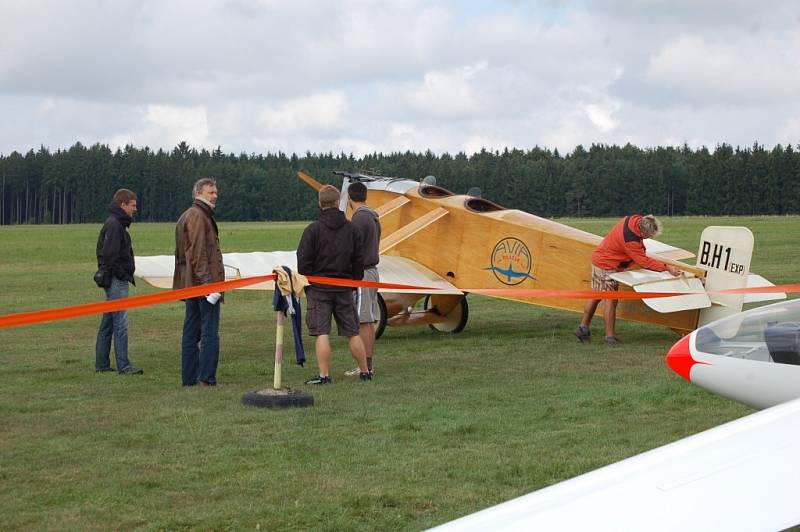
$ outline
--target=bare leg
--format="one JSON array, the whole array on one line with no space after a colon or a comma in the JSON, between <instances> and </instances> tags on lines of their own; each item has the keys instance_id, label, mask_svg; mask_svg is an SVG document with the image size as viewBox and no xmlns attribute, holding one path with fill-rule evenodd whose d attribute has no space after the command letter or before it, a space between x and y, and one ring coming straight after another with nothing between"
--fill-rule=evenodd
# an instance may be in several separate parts
<instances>
[{"instance_id":1,"label":"bare leg","mask_svg":"<svg viewBox=\"0 0 800 532\"><path fill-rule=\"evenodd\" d=\"M360 323L359 335L364 345L367 362L367 365L370 371L372 370L372 361L375 338L375 327L374 323Z\"/></svg>"},{"instance_id":2,"label":"bare leg","mask_svg":"<svg viewBox=\"0 0 800 532\"><path fill-rule=\"evenodd\" d=\"M611 337L615 336L615 330L616 312L618 300L606 300L604 311L605 331L606 337Z\"/></svg>"},{"instance_id":3,"label":"bare leg","mask_svg":"<svg viewBox=\"0 0 800 532\"><path fill-rule=\"evenodd\" d=\"M316 337L315 344L315 348L320 377L321 376L325 377L330 375L329 371L330 367L331 348L329 339L329 335L320 335Z\"/></svg>"},{"instance_id":4,"label":"bare leg","mask_svg":"<svg viewBox=\"0 0 800 532\"><path fill-rule=\"evenodd\" d=\"M363 341L360 336L357 335L349 338L349 348L353 357L357 362L360 372L367 373L368 371L366 360L366 355Z\"/></svg>"},{"instance_id":5,"label":"bare leg","mask_svg":"<svg viewBox=\"0 0 800 532\"><path fill-rule=\"evenodd\" d=\"M601 300L589 300L585 303L583 314L580 325L583 327L587 327L589 326L599 304Z\"/></svg>"}]
</instances>

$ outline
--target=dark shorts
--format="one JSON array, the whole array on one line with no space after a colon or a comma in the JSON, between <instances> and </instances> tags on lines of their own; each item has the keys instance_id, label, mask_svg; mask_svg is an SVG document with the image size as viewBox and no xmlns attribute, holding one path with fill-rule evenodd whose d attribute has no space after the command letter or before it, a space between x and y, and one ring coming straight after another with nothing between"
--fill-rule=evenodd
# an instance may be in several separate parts
<instances>
[{"instance_id":1,"label":"dark shorts","mask_svg":"<svg viewBox=\"0 0 800 532\"><path fill-rule=\"evenodd\" d=\"M357 293L353 290L337 292L330 292L312 289L306 289L307 303L306 321L310 336L329 335L331 330L331 315L336 320L339 336L352 337L359 335L359 324L358 311L355 297Z\"/></svg>"}]
</instances>

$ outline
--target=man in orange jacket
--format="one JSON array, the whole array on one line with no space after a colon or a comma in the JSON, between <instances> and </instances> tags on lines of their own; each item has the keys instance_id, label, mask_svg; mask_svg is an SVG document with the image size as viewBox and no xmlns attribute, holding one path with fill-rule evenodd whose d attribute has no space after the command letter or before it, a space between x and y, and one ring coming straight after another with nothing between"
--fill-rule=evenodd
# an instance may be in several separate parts
<instances>
[{"instance_id":1,"label":"man in orange jacket","mask_svg":"<svg viewBox=\"0 0 800 532\"><path fill-rule=\"evenodd\" d=\"M652 215L643 216L636 214L621 219L611 230L592 254L592 289L596 291L618 291L619 283L610 277L613 273L626 270L633 262L644 268L656 271L667 271L674 276L680 276L680 270L676 267L647 257L643 239L657 236L661 231L661 223ZM615 334L615 322L618 300L606 300L604 312L605 330L605 342L612 345L620 343ZM581 322L574 335L582 342L587 342L592 338L589 327L600 300L588 300L585 306Z\"/></svg>"}]
</instances>

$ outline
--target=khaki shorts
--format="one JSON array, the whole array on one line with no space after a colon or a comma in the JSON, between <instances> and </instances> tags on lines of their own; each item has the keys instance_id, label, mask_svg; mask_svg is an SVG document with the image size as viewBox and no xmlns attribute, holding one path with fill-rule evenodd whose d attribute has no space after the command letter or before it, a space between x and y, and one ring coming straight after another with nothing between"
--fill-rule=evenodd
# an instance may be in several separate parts
<instances>
[{"instance_id":1,"label":"khaki shorts","mask_svg":"<svg viewBox=\"0 0 800 532\"><path fill-rule=\"evenodd\" d=\"M596 291L616 291L619 287L619 282L609 277L613 274L618 272L614 269L604 269L592 265L592 289Z\"/></svg>"},{"instance_id":2,"label":"khaki shorts","mask_svg":"<svg viewBox=\"0 0 800 532\"><path fill-rule=\"evenodd\" d=\"M359 328L358 315L355 298L356 290L336 291L325 291L308 288L306 289L307 303L306 321L310 336L329 335L331 330L331 315L336 320L339 336L352 337L359 335Z\"/></svg>"},{"instance_id":3,"label":"khaki shorts","mask_svg":"<svg viewBox=\"0 0 800 532\"><path fill-rule=\"evenodd\" d=\"M359 287L358 290L359 323L374 323L379 320L378 289L374 288ZM364 275L363 280L370 281L379 282L379 276L377 268L372 267L364 270Z\"/></svg>"}]
</instances>

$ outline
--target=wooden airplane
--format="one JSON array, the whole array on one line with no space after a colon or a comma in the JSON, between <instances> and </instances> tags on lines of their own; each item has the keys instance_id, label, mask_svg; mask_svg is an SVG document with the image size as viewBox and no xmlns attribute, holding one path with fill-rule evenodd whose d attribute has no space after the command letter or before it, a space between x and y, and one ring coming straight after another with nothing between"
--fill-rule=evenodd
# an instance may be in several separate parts
<instances>
[{"instance_id":1,"label":"wooden airplane","mask_svg":"<svg viewBox=\"0 0 800 532\"><path fill-rule=\"evenodd\" d=\"M382 315L378 331L383 332L384 326L427 324L438 331L459 332L464 328L469 313L464 289L510 288L591 290L590 256L602 237L518 210L508 209L480 197L455 194L432 183L341 172L335 172L343 177L341 209L347 211L346 191L350 183L360 181L368 187L367 204L378 212L382 229L380 274L382 279L400 282L393 258L403 258L407 284L421 285L433 275L448 287L445 293L396 292L380 291ZM709 297L706 290L771 285L765 278L749 273L753 236L746 228L708 228L701 239L698 265L692 266L678 261L695 255L650 239L645 241L649 256L680 268L685 275L677 280L668 274L642 270L622 273L615 276L622 284L636 291L694 293L680 297L619 301L617 318L659 324L685 333L722 315L741 311L743 296ZM543 306L581 312L584 304L581 299L516 297L512 295L505 298ZM297 176L317 191L323 185L301 170ZM749 297L753 301L786 297L775 294L763 297ZM413 311L415 304L424 298L422 311ZM414 276L414 270L420 270L421 277Z\"/></svg>"},{"instance_id":2,"label":"wooden airplane","mask_svg":"<svg viewBox=\"0 0 800 532\"><path fill-rule=\"evenodd\" d=\"M432 290L379 290L380 320L375 334L379 337L388 326L426 325L441 332L459 333L466 325L469 313L466 289L522 289L591 290L590 256L602 237L518 210L508 209L475 195L457 195L426 180L418 181L341 172L334 172L343 177L341 209L347 213L347 187L358 180L368 187L367 204L378 212L382 229L379 270L383 282L428 287ZM709 227L702 233L696 266L679 262L695 254L649 239L645 241L649 256L682 269L683 277L673 278L668 273L645 270L626 271L613 275L627 291L685 293L681 296L620 301L617 312L618 318L662 325L683 333L742 308L743 302L782 298L783 294L759 296L723 296L707 293L713 289L771 285L769 281L748 271L754 243L752 233L744 227ZM227 253L223 255L227 278L264 275L281 265L297 268L294 252ZM136 257L136 274L157 287L171 288L173 261L172 256ZM536 298L511 294L502 298L581 313L585 300L570 298ZM302 170L297 176L316 191L324 185ZM251 288L272 289L271 283L262 283Z\"/></svg>"}]
</instances>

